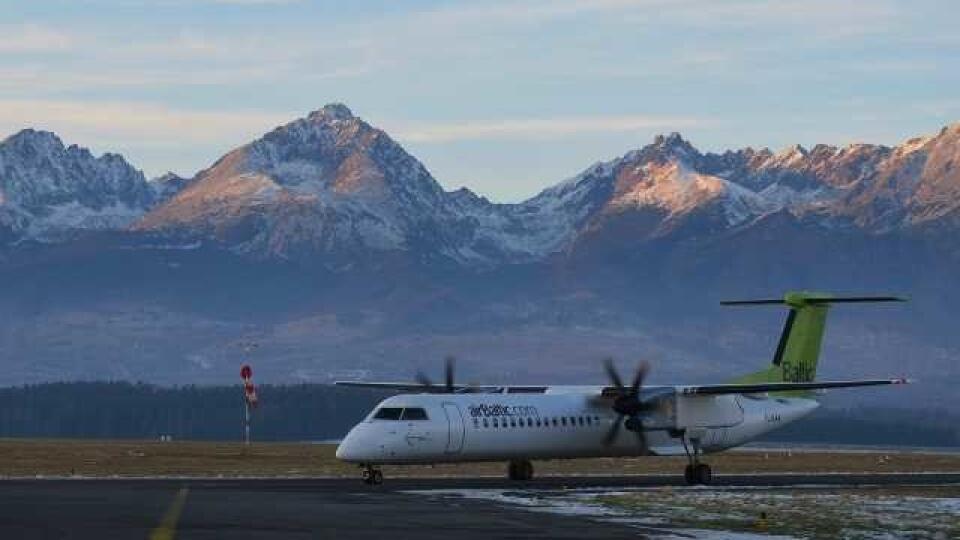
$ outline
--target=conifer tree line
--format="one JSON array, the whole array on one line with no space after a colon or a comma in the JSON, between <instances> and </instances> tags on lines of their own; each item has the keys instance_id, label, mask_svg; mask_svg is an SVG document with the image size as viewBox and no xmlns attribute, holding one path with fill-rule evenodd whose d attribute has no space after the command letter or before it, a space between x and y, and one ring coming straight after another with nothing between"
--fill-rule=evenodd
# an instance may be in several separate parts
<instances>
[{"instance_id":1,"label":"conifer tree line","mask_svg":"<svg viewBox=\"0 0 960 540\"><path fill-rule=\"evenodd\" d=\"M70 382L0 388L0 437L87 438L157 438L170 435L174 440L241 440L244 412L243 390L240 386L196 386L162 387L140 383L116 382ZM361 420L384 395L376 392L349 390L329 385L301 384L297 385L265 385L258 387L261 404L252 413L251 427L254 440L273 441L323 440L341 437L352 425Z\"/></svg>"}]
</instances>

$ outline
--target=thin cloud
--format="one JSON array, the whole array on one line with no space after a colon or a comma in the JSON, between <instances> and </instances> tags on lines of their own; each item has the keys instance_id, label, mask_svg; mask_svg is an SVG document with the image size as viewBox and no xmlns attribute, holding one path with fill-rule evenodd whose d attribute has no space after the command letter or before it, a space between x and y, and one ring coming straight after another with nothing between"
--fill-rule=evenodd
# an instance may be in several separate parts
<instances>
[{"instance_id":1,"label":"thin cloud","mask_svg":"<svg viewBox=\"0 0 960 540\"><path fill-rule=\"evenodd\" d=\"M290 4L301 2L303 0L207 0L213 3L220 4L245 5L267 5Z\"/></svg>"},{"instance_id":2,"label":"thin cloud","mask_svg":"<svg viewBox=\"0 0 960 540\"><path fill-rule=\"evenodd\" d=\"M627 9L648 8L671 3L669 0L553 0L519 1L508 1L453 5L419 12L413 16L427 22L450 24L466 23L472 25L486 23L502 24L512 22L535 23L557 18L575 16L591 12L604 12L619 11Z\"/></svg>"},{"instance_id":3,"label":"thin cloud","mask_svg":"<svg viewBox=\"0 0 960 540\"><path fill-rule=\"evenodd\" d=\"M395 130L398 139L413 142L426 142L437 143L470 140L490 140L519 139L534 140L553 139L599 133L618 133L654 129L677 129L703 125L704 119L684 117L671 117L636 115L610 115L531 119L514 119L489 122L465 122L404 127Z\"/></svg>"},{"instance_id":4,"label":"thin cloud","mask_svg":"<svg viewBox=\"0 0 960 540\"><path fill-rule=\"evenodd\" d=\"M192 144L218 143L227 140L245 141L293 118L295 114L248 111L202 111L171 108L150 103L130 102L96 102L41 100L0 100L0 133L8 134L30 127L54 131L71 140L76 140L80 143L107 146L115 144L146 146L152 145L173 146Z\"/></svg>"},{"instance_id":5,"label":"thin cloud","mask_svg":"<svg viewBox=\"0 0 960 540\"><path fill-rule=\"evenodd\" d=\"M68 32L36 24L25 24L21 25L0 25L0 53L15 53L58 52L69 50L77 44L77 38Z\"/></svg>"}]
</instances>

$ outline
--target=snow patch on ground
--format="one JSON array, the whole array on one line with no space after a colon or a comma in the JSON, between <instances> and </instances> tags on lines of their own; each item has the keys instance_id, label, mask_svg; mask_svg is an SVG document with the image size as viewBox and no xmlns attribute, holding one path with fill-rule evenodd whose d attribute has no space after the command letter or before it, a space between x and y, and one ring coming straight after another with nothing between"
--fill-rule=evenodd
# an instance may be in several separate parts
<instances>
[{"instance_id":1,"label":"snow patch on ground","mask_svg":"<svg viewBox=\"0 0 960 540\"><path fill-rule=\"evenodd\" d=\"M646 535L655 538L714 538L743 540L765 538L788 539L823 533L839 526L852 536L864 538L890 538L908 536L946 538L957 531L955 517L960 511L960 498L946 496L898 494L881 491L866 491L858 487L825 486L821 488L807 486L798 490L762 487L748 489L720 487L550 490L513 490L479 489L407 491L414 494L433 497L455 497L488 501L530 511L582 517L637 527ZM761 509L769 514L770 527L778 527L778 535L767 534L767 524L760 525L756 520ZM750 530L762 527L757 533ZM709 528L696 528L701 524Z\"/></svg>"},{"instance_id":2,"label":"snow patch on ground","mask_svg":"<svg viewBox=\"0 0 960 540\"><path fill-rule=\"evenodd\" d=\"M598 496L621 495L630 492L611 490L594 490L554 492L549 491L477 489L451 489L449 490L409 490L404 493L433 497L455 497L476 500L482 500L514 507L520 507L529 511L596 519L603 521L641 528L648 537L667 540L672 539L712 539L747 540L761 539L770 540L797 540L796 537L710 530L669 528L668 520L658 517L644 517L607 506L595 501Z\"/></svg>"}]
</instances>

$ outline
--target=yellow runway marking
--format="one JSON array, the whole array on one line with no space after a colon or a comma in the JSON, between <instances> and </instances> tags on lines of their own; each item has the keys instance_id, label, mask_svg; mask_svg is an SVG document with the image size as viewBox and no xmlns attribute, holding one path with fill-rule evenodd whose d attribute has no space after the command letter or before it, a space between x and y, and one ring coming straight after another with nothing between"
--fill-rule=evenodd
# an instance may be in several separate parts
<instances>
[{"instance_id":1,"label":"yellow runway marking","mask_svg":"<svg viewBox=\"0 0 960 540\"><path fill-rule=\"evenodd\" d=\"M172 540L175 538L177 523L185 503L189 488L181 488L177 493L173 501L167 510L158 526L150 533L149 540Z\"/></svg>"}]
</instances>

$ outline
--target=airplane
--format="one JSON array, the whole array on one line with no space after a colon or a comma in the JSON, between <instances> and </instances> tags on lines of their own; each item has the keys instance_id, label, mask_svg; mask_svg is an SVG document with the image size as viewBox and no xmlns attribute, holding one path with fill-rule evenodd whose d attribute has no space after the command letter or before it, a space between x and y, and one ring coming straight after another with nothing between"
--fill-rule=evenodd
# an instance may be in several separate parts
<instances>
[{"instance_id":1,"label":"airplane","mask_svg":"<svg viewBox=\"0 0 960 540\"><path fill-rule=\"evenodd\" d=\"M786 305L788 314L770 367L722 384L644 386L649 366L642 362L627 386L610 359L604 363L609 385L552 386L548 385L466 385L454 383L452 358L447 359L444 385L436 385L422 374L410 383L337 381L335 385L404 391L379 403L368 416L349 431L336 450L337 459L361 466L363 482L374 485L383 483L382 465L427 464L454 462L508 461L507 478L520 481L533 479L533 460L639 456L687 456L684 478L687 484L711 484L713 472L700 456L739 446L807 415L819 407L816 394L830 389L903 384L910 382L904 378L819 381L815 377L828 310L832 304L905 301L893 296L835 297L826 294L794 291L779 299L724 301L725 306Z\"/></svg>"}]
</instances>

